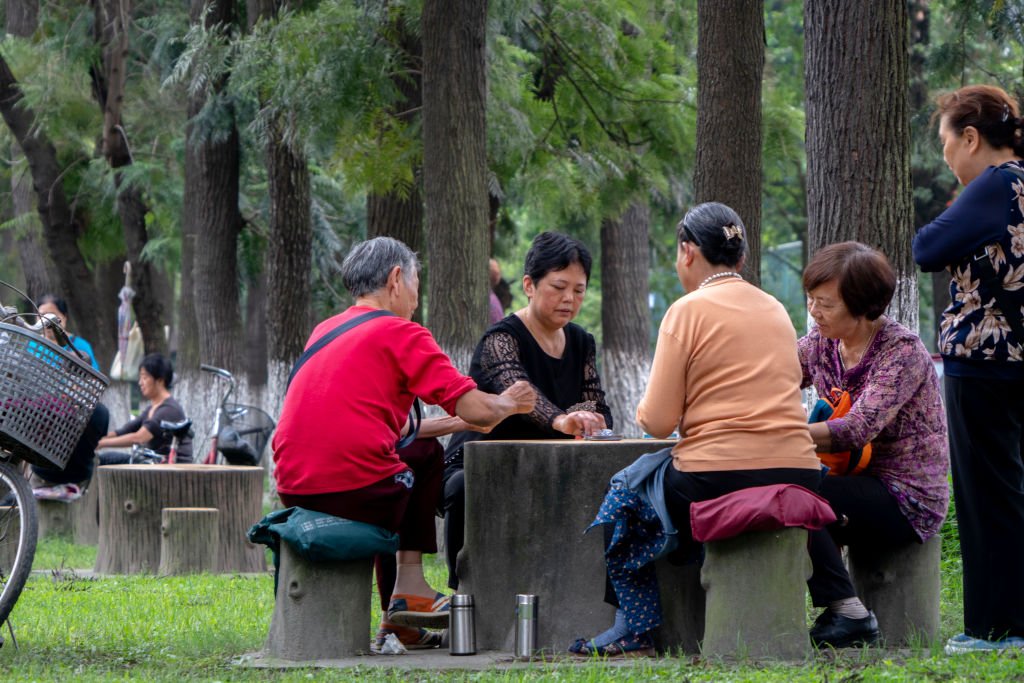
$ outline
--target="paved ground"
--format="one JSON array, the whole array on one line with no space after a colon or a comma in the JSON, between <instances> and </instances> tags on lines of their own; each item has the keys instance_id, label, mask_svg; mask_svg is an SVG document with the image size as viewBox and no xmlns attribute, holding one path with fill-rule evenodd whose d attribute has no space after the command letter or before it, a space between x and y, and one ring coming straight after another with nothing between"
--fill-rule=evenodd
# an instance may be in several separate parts
<instances>
[{"instance_id":1,"label":"paved ground","mask_svg":"<svg viewBox=\"0 0 1024 683\"><path fill-rule=\"evenodd\" d=\"M525 669L554 666L563 667L621 667L641 664L659 668L672 668L684 664L693 664L703 661L699 656L690 655L618 660L593 660L577 658L567 654L529 661L516 661L509 652L487 651L471 656L450 656L447 649L410 651L400 655L368 654L339 659L294 662L267 657L260 653L247 654L235 660L235 664L245 667L280 669L303 667L336 668L364 668L403 671L417 670L438 671L471 671ZM915 657L927 656L929 650L919 651L902 648L856 648L842 651L823 651L809 661L830 662L838 660L861 664L900 661ZM750 660L744 659L737 663L761 665L773 663L768 659ZM802 667L810 662L802 660L795 662L775 662Z\"/></svg>"},{"instance_id":2,"label":"paved ground","mask_svg":"<svg viewBox=\"0 0 1024 683\"><path fill-rule=\"evenodd\" d=\"M395 670L469 671L523 669L535 668L550 663L557 663L563 666L589 666L593 665L616 666L627 665L638 660L617 660L606 662L597 662L560 655L549 660L517 661L507 652L489 651L470 656L451 656L446 649L409 651L400 655L368 654L339 659L294 662L266 657L261 653L248 654L236 660L236 664L247 667L276 669L313 666L323 668L369 668Z\"/></svg>"}]
</instances>

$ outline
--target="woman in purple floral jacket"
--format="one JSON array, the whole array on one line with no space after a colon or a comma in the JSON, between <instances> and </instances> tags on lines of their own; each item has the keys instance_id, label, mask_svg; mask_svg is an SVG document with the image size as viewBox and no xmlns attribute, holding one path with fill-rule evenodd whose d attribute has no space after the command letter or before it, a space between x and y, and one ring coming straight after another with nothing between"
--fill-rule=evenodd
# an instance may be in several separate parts
<instances>
[{"instance_id":1,"label":"woman in purple floral jacket","mask_svg":"<svg viewBox=\"0 0 1024 683\"><path fill-rule=\"evenodd\" d=\"M859 476L827 476L818 492L829 501L839 520L825 531L812 532L809 548L814 571L808 585L814 605L824 607L811 632L812 641L819 646L843 647L874 642L879 637L877 621L856 596L837 544L897 547L926 540L939 532L949 504L948 444L938 379L929 354L916 334L883 315L895 291L896 277L885 255L859 242L845 242L825 247L817 252L802 274L809 312L817 325L798 344L804 387L813 386L824 397L836 388L849 392L853 404L846 416L809 425L818 453L847 451L872 444L872 456L866 470Z\"/></svg>"}]
</instances>

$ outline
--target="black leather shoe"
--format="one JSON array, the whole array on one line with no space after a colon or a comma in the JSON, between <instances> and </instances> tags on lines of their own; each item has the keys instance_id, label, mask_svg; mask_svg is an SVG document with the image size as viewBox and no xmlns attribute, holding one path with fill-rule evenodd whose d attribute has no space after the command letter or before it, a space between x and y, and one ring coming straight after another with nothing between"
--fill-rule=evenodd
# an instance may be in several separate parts
<instances>
[{"instance_id":1,"label":"black leather shoe","mask_svg":"<svg viewBox=\"0 0 1024 683\"><path fill-rule=\"evenodd\" d=\"M829 608L827 608L819 614L812 627L810 633L813 638L819 630L831 624L836 614Z\"/></svg>"},{"instance_id":2,"label":"black leather shoe","mask_svg":"<svg viewBox=\"0 0 1024 683\"><path fill-rule=\"evenodd\" d=\"M872 645L878 642L879 638L878 622L873 612L869 611L868 616L860 619L854 619L826 611L816 620L815 625L811 630L810 635L813 644L818 648L844 648L848 647ZM826 614L832 614L830 619L822 619Z\"/></svg>"}]
</instances>

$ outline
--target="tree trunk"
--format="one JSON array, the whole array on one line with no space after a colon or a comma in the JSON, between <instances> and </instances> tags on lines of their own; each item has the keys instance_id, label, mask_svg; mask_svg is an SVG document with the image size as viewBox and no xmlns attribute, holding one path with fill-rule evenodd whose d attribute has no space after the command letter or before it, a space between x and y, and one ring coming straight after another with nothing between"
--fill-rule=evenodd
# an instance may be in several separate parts
<instances>
[{"instance_id":1,"label":"tree trunk","mask_svg":"<svg viewBox=\"0 0 1024 683\"><path fill-rule=\"evenodd\" d=\"M58 291L59 277L46 251L41 244L40 228L32 201L32 188L24 158L18 145L14 142L11 146L11 207L14 217L21 218L26 222L14 231L16 246L25 281L25 291L33 301L38 300L42 295ZM7 296L9 303L15 303Z\"/></svg>"},{"instance_id":2,"label":"tree trunk","mask_svg":"<svg viewBox=\"0 0 1024 683\"><path fill-rule=\"evenodd\" d=\"M367 197L367 237L388 236L400 240L417 253L421 253L424 245L424 209L420 183L422 179L422 168L415 167L410 170L413 182L404 192L395 188L384 193L370 192ZM423 102L422 90L423 48L419 36L408 30L405 17L399 14L390 22L388 35L394 36L395 48L402 61L401 67L394 70L392 82L400 96L391 108L391 115L406 125L414 125L420 114ZM421 264L419 300L421 305L414 313L414 320L423 323L422 306L424 295L430 285L426 264Z\"/></svg>"},{"instance_id":3,"label":"tree trunk","mask_svg":"<svg viewBox=\"0 0 1024 683\"><path fill-rule=\"evenodd\" d=\"M191 507L168 507L161 510L161 528L160 558L158 574L162 576L183 575L215 572L217 568L217 548L220 544L219 531L219 511L215 508Z\"/></svg>"},{"instance_id":4,"label":"tree trunk","mask_svg":"<svg viewBox=\"0 0 1024 683\"><path fill-rule=\"evenodd\" d=\"M221 76L207 88L190 97L188 107L189 123L186 128L185 195L192 201L186 201L184 221L188 226L182 233L192 238L191 291L194 301L199 356L203 362L225 368L237 367L241 341L241 319L237 255L237 242L242 226L242 218L238 207L240 146L233 105L227 100L214 105L222 108L221 116L216 117L224 128L214 131L196 131L194 118L204 106L208 97L217 97L226 86L227 76ZM228 0L218 0L208 5L200 0L192 0L190 16L193 22L205 21L206 26L231 25L234 19L233 4Z\"/></svg>"},{"instance_id":5,"label":"tree trunk","mask_svg":"<svg viewBox=\"0 0 1024 683\"><path fill-rule=\"evenodd\" d=\"M267 329L269 313L267 307L267 276L262 272L251 274L247 277L246 297L245 338L246 372L250 387L263 386L267 383L268 357Z\"/></svg>"},{"instance_id":6,"label":"tree trunk","mask_svg":"<svg viewBox=\"0 0 1024 683\"><path fill-rule=\"evenodd\" d=\"M5 60L0 55L0 113L20 146L29 164L45 241L59 277L60 293L67 300L73 315L78 312L76 332L90 340L98 357L107 359L113 356L113 309L97 304L99 300L90 270L78 247L78 234L84 227L73 213L65 195L61 178L64 170L60 165L55 148L43 131L38 129L34 111L24 103L24 96L17 81ZM83 315L88 310L92 315Z\"/></svg>"},{"instance_id":7,"label":"tree trunk","mask_svg":"<svg viewBox=\"0 0 1024 683\"><path fill-rule=\"evenodd\" d=\"M91 69L93 94L103 114L103 126L100 145L102 154L112 169L120 169L132 164L133 160L122 116L122 108L126 86L126 60L129 48L127 26L131 19L131 6L129 1L94 0L94 37L100 53L100 62ZM141 256L148 241L146 218L149 209L140 188L126 181L123 173L117 172L115 176L118 214L121 221L127 257L132 267L134 296L133 309L143 335L146 353L167 351L164 331L166 312L156 283L155 266Z\"/></svg>"},{"instance_id":8,"label":"tree trunk","mask_svg":"<svg viewBox=\"0 0 1024 683\"><path fill-rule=\"evenodd\" d=\"M743 272L745 278L756 285L760 285L760 237L762 178L762 82L765 56L764 17L763 0L698 0L698 90L696 163L694 175L694 190L697 202L718 201L737 210L747 229L748 253Z\"/></svg>"},{"instance_id":9,"label":"tree trunk","mask_svg":"<svg viewBox=\"0 0 1024 683\"><path fill-rule=\"evenodd\" d=\"M106 574L154 573L159 569L161 538L161 510L170 507L210 507L219 509L219 542L216 570L222 572L252 572L265 570L263 549L248 542L245 533L262 515L263 469L255 467L214 466L184 464L180 465L114 465L97 468L100 502L100 533L96 572Z\"/></svg>"},{"instance_id":10,"label":"tree trunk","mask_svg":"<svg viewBox=\"0 0 1024 683\"><path fill-rule=\"evenodd\" d=\"M367 237L388 236L400 240L418 254L422 254L424 238L423 231L424 210L422 196L418 187L414 185L404 197L398 191L391 191L384 194L369 193L367 197ZM419 300L422 306L425 291L430 287L426 264L421 264ZM414 320L423 323L422 308L418 307L414 314Z\"/></svg>"},{"instance_id":11,"label":"tree trunk","mask_svg":"<svg viewBox=\"0 0 1024 683\"><path fill-rule=\"evenodd\" d=\"M930 43L930 0L909 0L911 48L909 64L910 72L910 113L919 112L919 123L924 123L929 94L928 88L926 50ZM949 183L944 163L937 159L933 164L926 165L920 161L912 166L912 187L916 190L927 187L927 192L914 191L914 226L921 226L933 220L944 210L957 184ZM950 276L947 271L939 271L926 277L932 289L932 328L920 330L921 338L930 349L936 348L942 313L950 302L949 286ZM915 125L913 129L919 142L922 136L928 136L927 143L931 143L934 130L929 126L923 130Z\"/></svg>"},{"instance_id":12,"label":"tree trunk","mask_svg":"<svg viewBox=\"0 0 1024 683\"><path fill-rule=\"evenodd\" d=\"M275 124L272 128L272 137L267 146L267 165L270 200L270 235L267 250L267 290L268 354L271 365L278 364L288 369L301 354L310 331L312 237L310 177L306 157L289 146Z\"/></svg>"},{"instance_id":13,"label":"tree trunk","mask_svg":"<svg viewBox=\"0 0 1024 683\"><path fill-rule=\"evenodd\" d=\"M635 420L636 409L643 395L650 369L650 314L648 305L650 254L648 238L651 211L646 203L638 201L632 204L618 220L603 220L601 231L603 363L603 385L613 416L615 431L628 437L639 437L642 433Z\"/></svg>"},{"instance_id":14,"label":"tree trunk","mask_svg":"<svg viewBox=\"0 0 1024 683\"><path fill-rule=\"evenodd\" d=\"M5 4L5 30L7 34L22 37L29 37L34 33L38 25L39 4L37 0L8 0Z\"/></svg>"},{"instance_id":15,"label":"tree trunk","mask_svg":"<svg viewBox=\"0 0 1024 683\"><path fill-rule=\"evenodd\" d=\"M423 96L423 165L427 234L427 260L432 272L444 276L430 278L428 321L437 340L460 369L467 372L473 350L488 321L488 210L486 142L486 61L485 56L487 0L425 0L421 20L424 59Z\"/></svg>"},{"instance_id":16,"label":"tree trunk","mask_svg":"<svg viewBox=\"0 0 1024 683\"><path fill-rule=\"evenodd\" d=\"M115 177L118 189L117 206L122 225L128 259L132 266L132 287L136 293L131 304L142 333L146 353L167 353L167 346L164 330L167 323L166 310L159 290L157 269L155 264L143 258L143 250L149 240L145 217L149 210L139 188L127 184L120 173Z\"/></svg>"},{"instance_id":17,"label":"tree trunk","mask_svg":"<svg viewBox=\"0 0 1024 683\"><path fill-rule=\"evenodd\" d=\"M913 204L910 171L910 135L908 115L908 13L906 0L882 0L866 3L837 0L808 0L805 4L805 33L806 141L808 173L808 232L812 253L824 245L845 240L857 240L879 249L887 255L897 273L898 285L889 314L914 331L918 326L918 300L916 274L911 253Z\"/></svg>"}]
</instances>

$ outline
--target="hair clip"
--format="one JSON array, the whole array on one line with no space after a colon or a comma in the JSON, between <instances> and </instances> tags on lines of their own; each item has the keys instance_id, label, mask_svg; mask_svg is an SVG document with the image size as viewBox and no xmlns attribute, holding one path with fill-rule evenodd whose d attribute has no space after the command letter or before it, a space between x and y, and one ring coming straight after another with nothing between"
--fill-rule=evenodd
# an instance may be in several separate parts
<instances>
[{"instance_id":1,"label":"hair clip","mask_svg":"<svg viewBox=\"0 0 1024 683\"><path fill-rule=\"evenodd\" d=\"M726 242L727 241L733 238L738 238L742 240L743 236L741 228L732 224L730 224L722 227Z\"/></svg>"},{"instance_id":2,"label":"hair clip","mask_svg":"<svg viewBox=\"0 0 1024 683\"><path fill-rule=\"evenodd\" d=\"M1006 123L1011 117L1011 110L1009 104L1004 103L1003 111L1001 121L1002 123Z\"/></svg>"}]
</instances>

